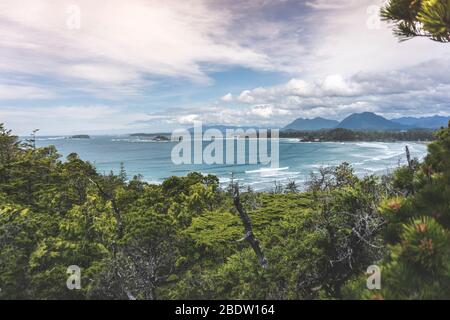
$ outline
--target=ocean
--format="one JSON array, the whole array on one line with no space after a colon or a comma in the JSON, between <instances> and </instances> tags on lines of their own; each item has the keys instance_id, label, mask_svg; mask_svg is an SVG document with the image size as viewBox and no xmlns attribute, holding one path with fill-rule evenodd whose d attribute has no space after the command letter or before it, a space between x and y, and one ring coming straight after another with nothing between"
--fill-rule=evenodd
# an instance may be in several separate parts
<instances>
[{"instance_id":1,"label":"ocean","mask_svg":"<svg viewBox=\"0 0 450 320\"><path fill-rule=\"evenodd\" d=\"M232 176L244 187L251 186L254 191L267 191L273 189L276 184L285 184L290 181L294 181L301 187L312 172L317 171L320 167L335 166L345 162L351 164L359 176L371 174L386 174L406 162L405 145L409 147L412 156L423 160L427 152L427 147L424 143L412 142L397 142L393 143L377 142L326 143L304 143L294 139L280 139L279 151L280 163L278 169L256 164L232 165L175 165L171 160L171 151L177 142L157 142L124 136L94 136L89 139L68 139L64 137L37 137L36 146L43 146L54 145L60 154L64 157L71 153L77 153L81 159L92 162L99 172L107 174L111 171L118 173L122 162L129 178L139 174L143 176L144 180L153 183L160 183L166 178L172 176L184 176L193 171L205 174L213 174L219 177L222 186L227 186Z\"/></svg>"}]
</instances>

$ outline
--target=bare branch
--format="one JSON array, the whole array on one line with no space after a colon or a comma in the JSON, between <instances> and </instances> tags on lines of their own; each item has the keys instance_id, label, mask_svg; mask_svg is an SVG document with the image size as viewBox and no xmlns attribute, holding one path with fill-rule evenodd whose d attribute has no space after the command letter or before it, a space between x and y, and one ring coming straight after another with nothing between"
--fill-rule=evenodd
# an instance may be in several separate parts
<instances>
[{"instance_id":1,"label":"bare branch","mask_svg":"<svg viewBox=\"0 0 450 320\"><path fill-rule=\"evenodd\" d=\"M251 246L257 257L259 262L263 269L268 269L268 262L264 256L258 240L254 235L252 225L251 219L243 207L240 199L240 195L239 188L238 184L233 184L233 198L235 207L239 214L241 220L244 226L245 231L245 235L240 241L246 240Z\"/></svg>"}]
</instances>

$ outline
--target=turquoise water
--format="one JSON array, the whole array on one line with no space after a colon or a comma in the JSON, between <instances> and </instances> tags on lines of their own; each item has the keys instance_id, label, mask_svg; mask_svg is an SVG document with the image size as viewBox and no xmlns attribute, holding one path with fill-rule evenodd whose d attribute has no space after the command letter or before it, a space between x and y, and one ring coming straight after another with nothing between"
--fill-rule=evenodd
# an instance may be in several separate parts
<instances>
[{"instance_id":1,"label":"turquoise water","mask_svg":"<svg viewBox=\"0 0 450 320\"><path fill-rule=\"evenodd\" d=\"M385 143L377 142L331 143L301 143L294 139L280 139L280 164L278 169L269 169L264 165L174 165L171 160L171 152L176 142L155 142L130 138L122 136L97 136L90 139L67 139L63 137L39 137L35 143L39 146L55 145L62 156L75 152L84 160L92 162L101 173L108 173L112 170L117 173L123 162L129 177L140 174L149 182L159 183L166 178L172 176L183 176L192 171L217 175L224 186L229 182L232 174L245 186L250 186L257 191L274 189L275 182L283 184L293 180L300 185L305 181L311 172L315 171L322 166L331 166L346 162L352 164L357 174L361 176L368 174L381 174L391 171L399 165L405 163L405 145L409 146L412 156L421 159L426 155L426 145L414 142Z\"/></svg>"}]
</instances>

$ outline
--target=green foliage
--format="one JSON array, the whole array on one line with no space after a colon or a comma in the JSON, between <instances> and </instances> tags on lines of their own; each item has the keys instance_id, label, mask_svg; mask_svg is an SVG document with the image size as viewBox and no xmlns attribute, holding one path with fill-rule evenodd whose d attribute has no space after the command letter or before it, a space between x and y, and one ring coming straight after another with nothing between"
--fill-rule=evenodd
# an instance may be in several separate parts
<instances>
[{"instance_id":1,"label":"green foliage","mask_svg":"<svg viewBox=\"0 0 450 320\"><path fill-rule=\"evenodd\" d=\"M387 286L385 294L387 298L434 299L445 299L450 297L450 243L449 238L450 216L450 127L437 132L437 141L429 145L429 153L425 161L415 173L412 179L414 194L402 201L406 205L398 204L398 215L391 214L397 222L403 224L394 233L398 235L392 242L392 254L386 268L388 275L392 279L397 276L404 282L397 291L394 285ZM398 276L402 272L406 273L402 276Z\"/></svg>"},{"instance_id":2,"label":"green foliage","mask_svg":"<svg viewBox=\"0 0 450 320\"><path fill-rule=\"evenodd\" d=\"M403 41L416 37L427 37L435 41L447 43L450 42L450 1L446 0L389 0L385 7L381 10L381 15L383 19L394 23L394 33Z\"/></svg>"},{"instance_id":3,"label":"green foliage","mask_svg":"<svg viewBox=\"0 0 450 320\"><path fill-rule=\"evenodd\" d=\"M322 169L311 177L305 192L300 192L294 182L282 192L255 193L250 189L240 195L242 204L251 219L254 233L268 262L268 268L262 268L254 251L244 239L244 227L229 192L220 189L217 177L192 173L185 177L171 177L159 185L151 185L136 177L128 181L123 167L120 175L99 175L91 164L71 153L63 162L53 147L39 148L22 144L1 126L0 138L0 299L293 299L390 298L443 298L449 296L449 176L450 130L439 131L436 143L429 145L430 153L424 163L400 169L389 179L370 176L359 179L348 164ZM383 268L383 291L379 293L365 290L366 267L379 263ZM73 264L82 269L81 290L70 290L66 288L67 268Z\"/></svg>"},{"instance_id":4,"label":"green foliage","mask_svg":"<svg viewBox=\"0 0 450 320\"><path fill-rule=\"evenodd\" d=\"M429 146L429 153L424 162L416 167L411 168L407 167L401 168L395 173L393 185L397 187L397 195L383 200L380 206L380 211L388 223L383 233L389 249L388 253L381 265L382 269L382 291L377 293L384 299L448 299L450 295L450 240L449 236L450 218L450 126L437 132L437 140ZM366 290L362 290L359 297L368 297Z\"/></svg>"},{"instance_id":5,"label":"green foliage","mask_svg":"<svg viewBox=\"0 0 450 320\"><path fill-rule=\"evenodd\" d=\"M287 131L283 131L279 134L281 138L299 138L306 142L313 142L318 140L324 142L335 142L358 141L430 141L434 140L433 131L424 129L414 129L406 131L357 131L341 128L336 128L338 129L311 131L295 131L291 130Z\"/></svg>"}]
</instances>

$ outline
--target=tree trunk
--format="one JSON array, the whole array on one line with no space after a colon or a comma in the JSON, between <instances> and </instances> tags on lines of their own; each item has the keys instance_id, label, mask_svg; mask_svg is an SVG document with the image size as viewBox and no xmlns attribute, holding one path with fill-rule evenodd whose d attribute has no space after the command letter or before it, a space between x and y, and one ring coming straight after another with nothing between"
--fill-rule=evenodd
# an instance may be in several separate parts
<instances>
[{"instance_id":1,"label":"tree trunk","mask_svg":"<svg viewBox=\"0 0 450 320\"><path fill-rule=\"evenodd\" d=\"M268 269L268 262L264 256L258 240L254 235L252 225L251 219L243 207L240 200L239 186L237 184L233 186L233 198L235 207L238 212L245 229L245 235L240 241L246 240L251 246L257 257L259 262L263 269Z\"/></svg>"}]
</instances>

